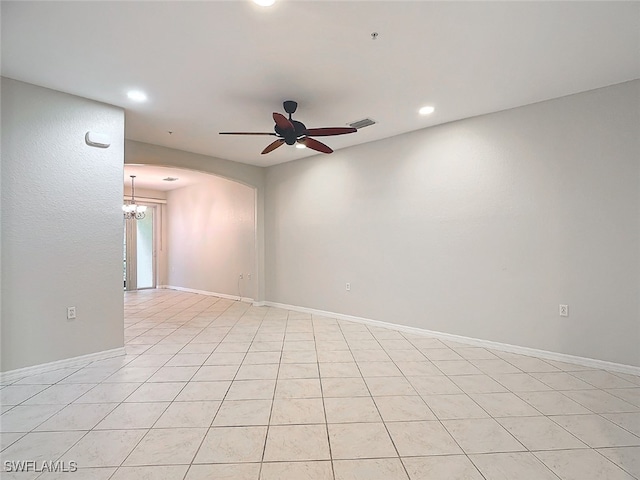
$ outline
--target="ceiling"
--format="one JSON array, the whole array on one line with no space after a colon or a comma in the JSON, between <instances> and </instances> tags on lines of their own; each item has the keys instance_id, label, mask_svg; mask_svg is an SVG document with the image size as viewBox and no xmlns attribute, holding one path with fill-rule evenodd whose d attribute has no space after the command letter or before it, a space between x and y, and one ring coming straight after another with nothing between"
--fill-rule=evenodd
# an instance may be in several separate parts
<instances>
[{"instance_id":1,"label":"ceiling","mask_svg":"<svg viewBox=\"0 0 640 480\"><path fill-rule=\"evenodd\" d=\"M131 181L130 176L135 174L135 188L151 189L158 191L168 191L193 185L206 182L211 179L212 175L192 170L180 169L168 167L149 165L142 165L126 164L124 167L124 184L127 188L131 186ZM175 181L164 181L163 179L168 177L179 178Z\"/></svg>"},{"instance_id":2,"label":"ceiling","mask_svg":"<svg viewBox=\"0 0 640 480\"><path fill-rule=\"evenodd\" d=\"M20 2L2 1L2 72L5 76L126 108L126 138L261 166L267 166L309 156L315 152L285 146L265 156L259 153L272 138L220 136L219 131L273 131L272 111L282 111L282 101L292 98L300 103L295 117L309 127L340 126L369 116L379 123L350 135L321 139L335 149L375 140L439 124L640 78L640 2L547 2L307 1L279 0L270 8L259 7L248 0L200 2ZM126 98L127 91L135 88L146 92L149 100L138 104ZM418 116L417 108L429 104L436 108L435 114ZM374 41L370 33L379 32Z\"/></svg>"}]
</instances>

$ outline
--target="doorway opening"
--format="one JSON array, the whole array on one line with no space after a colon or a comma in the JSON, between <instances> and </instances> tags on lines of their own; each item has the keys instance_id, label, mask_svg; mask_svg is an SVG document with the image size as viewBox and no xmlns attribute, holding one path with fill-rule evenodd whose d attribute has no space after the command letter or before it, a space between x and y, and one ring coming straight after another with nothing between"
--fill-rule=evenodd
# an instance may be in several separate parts
<instances>
[{"instance_id":1,"label":"doorway opening","mask_svg":"<svg viewBox=\"0 0 640 480\"><path fill-rule=\"evenodd\" d=\"M148 203L145 217L141 219L132 219L124 220L124 256L123 261L124 291L156 288L157 284L156 275L156 236L155 232L156 206Z\"/></svg>"},{"instance_id":2,"label":"doorway opening","mask_svg":"<svg viewBox=\"0 0 640 480\"><path fill-rule=\"evenodd\" d=\"M166 288L250 302L255 301L259 288L258 276L257 191L255 187L210 173L164 166L125 164L124 181L125 201L130 191L127 180L132 174L136 176L135 203L147 206L146 217L141 220L125 220L123 271L124 291L159 288Z\"/></svg>"}]
</instances>

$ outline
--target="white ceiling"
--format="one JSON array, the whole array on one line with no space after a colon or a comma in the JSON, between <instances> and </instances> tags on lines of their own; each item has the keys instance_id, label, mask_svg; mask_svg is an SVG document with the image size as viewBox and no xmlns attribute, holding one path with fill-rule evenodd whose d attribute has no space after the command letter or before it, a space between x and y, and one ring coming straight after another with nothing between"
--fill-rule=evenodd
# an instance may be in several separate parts
<instances>
[{"instance_id":1,"label":"white ceiling","mask_svg":"<svg viewBox=\"0 0 640 480\"><path fill-rule=\"evenodd\" d=\"M300 102L296 117L309 127L338 126L369 116L379 123L351 135L321 139L335 149L379 139L441 123L523 105L634 79L640 77L640 2L546 2L304 1L280 0L271 8L261 8L246 0L199 2L20 2L2 1L2 75L126 108L126 138L258 165L266 166L308 156L313 153L285 146L263 157L259 153L272 138L220 136L219 131L272 131L272 111L282 111L281 102L289 98ZM150 99L139 105L127 99L126 92L132 88L144 90ZM420 117L416 110L427 103L437 107L430 117ZM377 40L370 39L373 31L380 33Z\"/></svg>"},{"instance_id":2,"label":"white ceiling","mask_svg":"<svg viewBox=\"0 0 640 480\"><path fill-rule=\"evenodd\" d=\"M124 167L124 186L131 187L131 175L135 175L135 189L139 188L150 189L160 191L168 191L205 182L210 179L212 175L191 170L179 169L168 167L149 165L126 164ZM171 182L162 180L168 177L178 178L178 180Z\"/></svg>"}]
</instances>

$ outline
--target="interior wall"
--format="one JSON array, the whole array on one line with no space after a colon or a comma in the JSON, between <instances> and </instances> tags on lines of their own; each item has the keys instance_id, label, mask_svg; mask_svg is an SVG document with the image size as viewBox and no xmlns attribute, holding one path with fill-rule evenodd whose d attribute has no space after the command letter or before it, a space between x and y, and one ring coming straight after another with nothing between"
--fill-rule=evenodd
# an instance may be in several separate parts
<instances>
[{"instance_id":1,"label":"interior wall","mask_svg":"<svg viewBox=\"0 0 640 480\"><path fill-rule=\"evenodd\" d=\"M168 270L168 285L242 297L255 298L257 289L255 279L256 252L255 245L255 189L242 184L222 178L213 176L199 184L168 191L167 197Z\"/></svg>"},{"instance_id":2,"label":"interior wall","mask_svg":"<svg viewBox=\"0 0 640 480\"><path fill-rule=\"evenodd\" d=\"M265 285L264 216L264 188L265 168L235 162L223 159L130 140L125 140L125 163L134 164L143 164L178 167L208 173L252 187L255 195L255 223L254 227L255 259L255 266L251 269L256 273L253 278L255 285L253 298L258 301L264 300Z\"/></svg>"},{"instance_id":3,"label":"interior wall","mask_svg":"<svg viewBox=\"0 0 640 480\"><path fill-rule=\"evenodd\" d=\"M632 365L640 365L640 108L640 80L435 127L387 139L268 168L266 178L266 298L271 301L358 316L420 328ZM569 318L559 317L559 304L569 304Z\"/></svg>"},{"instance_id":4,"label":"interior wall","mask_svg":"<svg viewBox=\"0 0 640 480\"><path fill-rule=\"evenodd\" d=\"M2 135L1 193L2 197L1 227L2 307L1 332L1 372L111 349L123 346L122 241L122 217L124 142L124 111L119 108L5 78L1 80ZM87 146L84 139L87 130L108 134L112 145L106 149ZM67 306L77 307L77 320L67 320Z\"/></svg>"}]
</instances>

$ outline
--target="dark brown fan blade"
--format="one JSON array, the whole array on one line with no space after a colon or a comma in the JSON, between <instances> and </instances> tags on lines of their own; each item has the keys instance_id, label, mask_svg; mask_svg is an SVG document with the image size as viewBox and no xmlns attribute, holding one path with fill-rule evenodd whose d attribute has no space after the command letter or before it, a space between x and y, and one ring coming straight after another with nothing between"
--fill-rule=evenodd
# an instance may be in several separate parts
<instances>
[{"instance_id":1,"label":"dark brown fan blade","mask_svg":"<svg viewBox=\"0 0 640 480\"><path fill-rule=\"evenodd\" d=\"M278 139L267 146L261 153L262 154L266 154L276 149L285 143L285 139Z\"/></svg>"},{"instance_id":2,"label":"dark brown fan blade","mask_svg":"<svg viewBox=\"0 0 640 480\"><path fill-rule=\"evenodd\" d=\"M280 114L281 113L274 112L273 114L273 118L276 124L280 129L287 130L294 130L295 128L291 121L287 119L284 115Z\"/></svg>"},{"instance_id":3,"label":"dark brown fan blade","mask_svg":"<svg viewBox=\"0 0 640 480\"><path fill-rule=\"evenodd\" d=\"M320 152L329 154L333 152L331 148L324 144L312 138L308 137L297 141L303 144L312 149Z\"/></svg>"},{"instance_id":4,"label":"dark brown fan blade","mask_svg":"<svg viewBox=\"0 0 640 480\"><path fill-rule=\"evenodd\" d=\"M353 133L357 132L357 129L352 127L327 127L325 128L313 128L305 130L305 135L312 136L331 136L347 134Z\"/></svg>"},{"instance_id":5,"label":"dark brown fan blade","mask_svg":"<svg viewBox=\"0 0 640 480\"><path fill-rule=\"evenodd\" d=\"M224 135L263 135L276 136L276 134L275 133L257 132L219 132L219 134Z\"/></svg>"}]
</instances>

